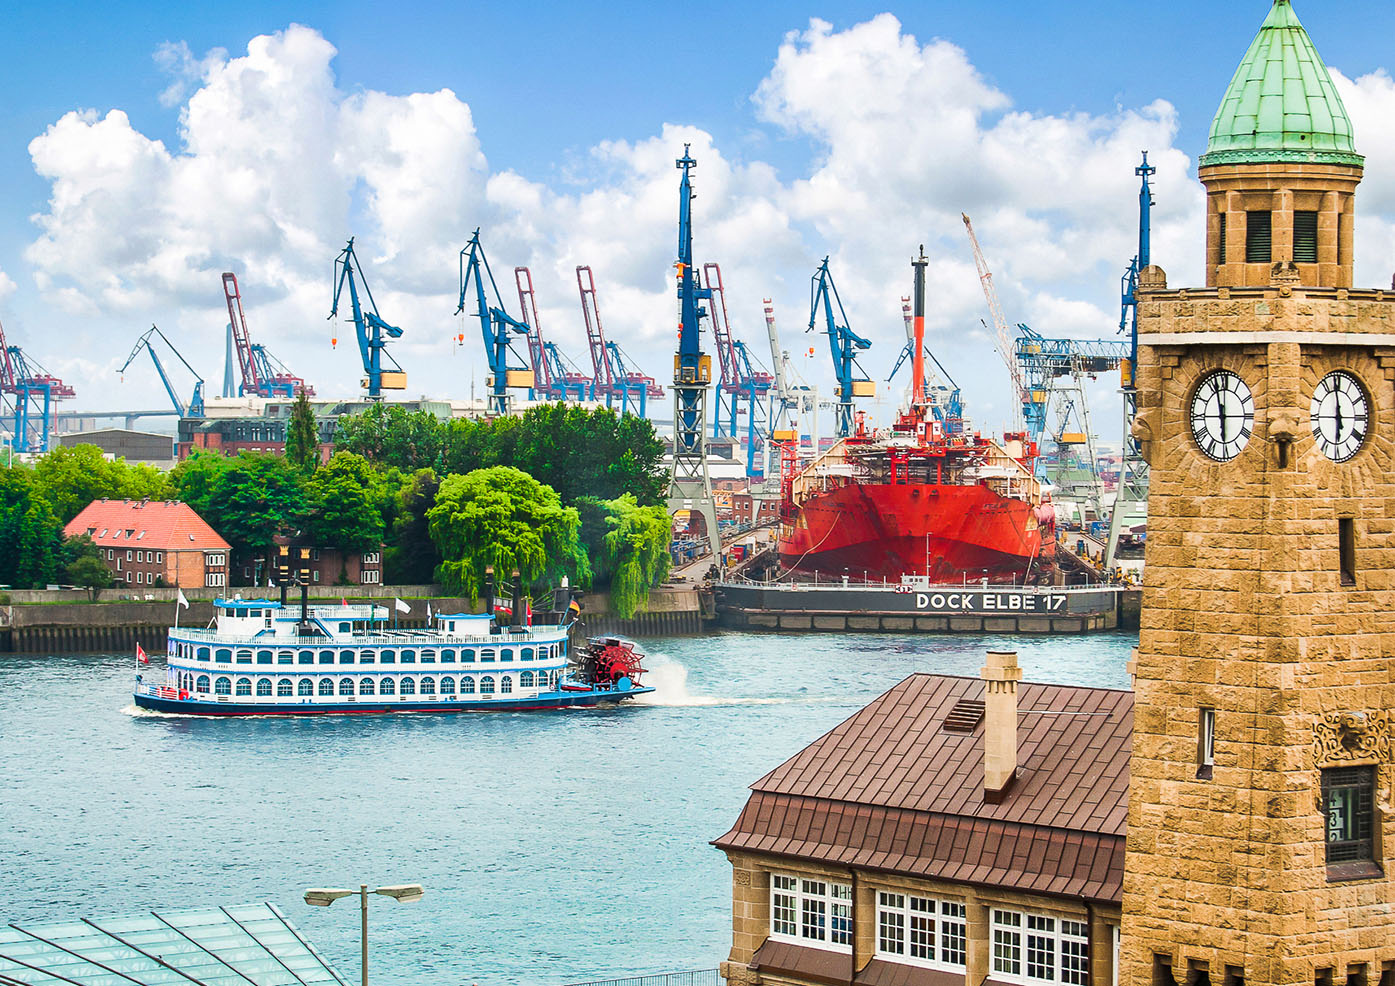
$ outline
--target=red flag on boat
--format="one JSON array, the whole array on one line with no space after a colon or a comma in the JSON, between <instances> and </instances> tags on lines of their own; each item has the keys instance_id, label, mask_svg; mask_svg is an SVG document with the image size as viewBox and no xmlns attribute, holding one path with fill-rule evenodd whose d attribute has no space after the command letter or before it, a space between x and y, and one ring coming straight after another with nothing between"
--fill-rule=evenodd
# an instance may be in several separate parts
<instances>
[{"instance_id":1,"label":"red flag on boat","mask_svg":"<svg viewBox=\"0 0 1395 986\"><path fill-rule=\"evenodd\" d=\"M149 657L138 642L136 645L136 655L140 663L145 664L149 664Z\"/></svg>"},{"instance_id":2,"label":"red flag on boat","mask_svg":"<svg viewBox=\"0 0 1395 986\"><path fill-rule=\"evenodd\" d=\"M341 604L344 608L348 608L347 598L342 596L341 600Z\"/></svg>"}]
</instances>

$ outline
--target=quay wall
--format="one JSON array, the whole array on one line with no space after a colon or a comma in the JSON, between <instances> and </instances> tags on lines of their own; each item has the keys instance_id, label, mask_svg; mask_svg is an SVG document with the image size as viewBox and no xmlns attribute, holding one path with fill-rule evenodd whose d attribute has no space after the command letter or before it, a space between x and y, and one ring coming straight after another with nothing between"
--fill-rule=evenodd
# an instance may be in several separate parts
<instances>
[{"instance_id":1,"label":"quay wall","mask_svg":"<svg viewBox=\"0 0 1395 986\"><path fill-rule=\"evenodd\" d=\"M175 590L152 590L168 593L168 599L102 599L95 603L86 599L86 592L65 590L47 591L10 592L11 605L0 608L0 654L132 651L137 643L153 655L163 653L168 631L175 618ZM660 589L652 592L647 610L625 620L611 610L609 599L603 592L582 595L582 630L588 634L614 634L637 637L678 635L702 632L700 600L693 589ZM311 592L312 601L346 598L352 602L391 601L394 596L408 600L413 612L398 617L399 628L424 628L428 601L433 612L482 612L482 605L460 597L442 596L434 586L373 587L373 594L342 590ZM184 626L207 626L214 616L212 599L190 599L190 608L179 610L179 623ZM288 606L298 601L298 594L288 595ZM257 593L243 590L244 597L251 598Z\"/></svg>"}]
</instances>

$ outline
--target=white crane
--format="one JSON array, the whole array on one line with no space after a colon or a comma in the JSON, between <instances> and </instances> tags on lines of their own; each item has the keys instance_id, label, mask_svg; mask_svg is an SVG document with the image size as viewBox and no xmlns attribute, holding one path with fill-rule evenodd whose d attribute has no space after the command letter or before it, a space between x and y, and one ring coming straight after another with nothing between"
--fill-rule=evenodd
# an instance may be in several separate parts
<instances>
[{"instance_id":1,"label":"white crane","mask_svg":"<svg viewBox=\"0 0 1395 986\"><path fill-rule=\"evenodd\" d=\"M979 276L998 338L998 348L1001 356L1008 368L1012 380L1014 401L1013 419L1016 430L1022 430L1024 424L1022 408L1028 397L1024 383L1021 368L1017 362L1013 333L1001 309L993 279L975 234L970 218L960 213L970 239Z\"/></svg>"}]
</instances>

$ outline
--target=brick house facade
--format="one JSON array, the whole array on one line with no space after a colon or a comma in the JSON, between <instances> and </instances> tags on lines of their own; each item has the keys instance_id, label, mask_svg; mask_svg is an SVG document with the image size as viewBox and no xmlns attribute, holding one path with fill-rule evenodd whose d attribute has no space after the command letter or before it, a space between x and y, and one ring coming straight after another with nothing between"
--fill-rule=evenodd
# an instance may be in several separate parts
<instances>
[{"instance_id":1,"label":"brick house facade","mask_svg":"<svg viewBox=\"0 0 1395 986\"><path fill-rule=\"evenodd\" d=\"M228 584L230 546L187 504L177 501L97 500L88 505L64 529L65 537L88 535L97 546L117 585L135 589L164 587L192 588L221 588Z\"/></svg>"}]
</instances>

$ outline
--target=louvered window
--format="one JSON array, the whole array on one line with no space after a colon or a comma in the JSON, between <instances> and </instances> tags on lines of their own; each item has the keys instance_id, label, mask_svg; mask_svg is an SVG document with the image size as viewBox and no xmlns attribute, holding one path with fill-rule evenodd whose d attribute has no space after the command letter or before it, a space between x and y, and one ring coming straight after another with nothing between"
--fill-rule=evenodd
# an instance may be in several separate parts
<instances>
[{"instance_id":1,"label":"louvered window","mask_svg":"<svg viewBox=\"0 0 1395 986\"><path fill-rule=\"evenodd\" d=\"M1318 227L1318 213L1314 211L1295 211L1293 221L1293 259L1295 263L1316 263L1318 259L1317 231Z\"/></svg>"},{"instance_id":2,"label":"louvered window","mask_svg":"<svg viewBox=\"0 0 1395 986\"><path fill-rule=\"evenodd\" d=\"M1246 263L1270 263L1272 259L1272 214L1267 211L1249 211L1247 215L1246 244Z\"/></svg>"},{"instance_id":3,"label":"louvered window","mask_svg":"<svg viewBox=\"0 0 1395 986\"><path fill-rule=\"evenodd\" d=\"M1219 216L1218 255L1218 264L1225 264L1227 261L1226 253L1227 247L1227 226L1228 214L1223 212Z\"/></svg>"}]
</instances>

